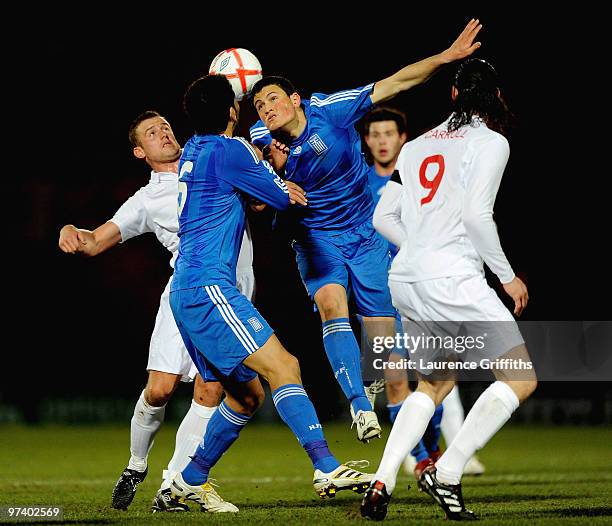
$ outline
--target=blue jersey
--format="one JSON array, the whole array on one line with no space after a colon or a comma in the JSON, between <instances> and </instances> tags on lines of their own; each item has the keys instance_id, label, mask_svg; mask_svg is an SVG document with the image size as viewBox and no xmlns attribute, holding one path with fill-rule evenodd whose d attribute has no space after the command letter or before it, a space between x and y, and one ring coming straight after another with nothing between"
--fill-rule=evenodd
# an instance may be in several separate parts
<instances>
[{"instance_id":1,"label":"blue jersey","mask_svg":"<svg viewBox=\"0 0 612 526\"><path fill-rule=\"evenodd\" d=\"M386 176L382 176L378 174L373 164L368 171L368 183L374 203L375 207L378 203L386 185L389 181L393 175Z\"/></svg>"},{"instance_id":2,"label":"blue jersey","mask_svg":"<svg viewBox=\"0 0 612 526\"><path fill-rule=\"evenodd\" d=\"M308 206L303 208L292 208L290 214L293 221L310 232L327 232L334 234L350 230L371 219L374 210L372 198L368 186L368 167L362 155L360 137L354 127L355 123L372 108L371 95L373 85L328 95L314 93L309 102L304 100L303 107L308 122L301 136L292 141L285 171L285 179L293 181L307 192ZM251 138L256 145L268 144L272 139L261 120L251 127Z\"/></svg>"},{"instance_id":3,"label":"blue jersey","mask_svg":"<svg viewBox=\"0 0 612 526\"><path fill-rule=\"evenodd\" d=\"M372 165L369 170L368 175L368 184L374 203L374 208L377 205L387 184L391 179L392 175L386 176L380 176L377 172L374 165ZM390 242L388 242L389 252L393 258L399 250L399 248Z\"/></svg>"},{"instance_id":4,"label":"blue jersey","mask_svg":"<svg viewBox=\"0 0 612 526\"><path fill-rule=\"evenodd\" d=\"M179 164L179 248L171 291L221 283L236 285L236 265L245 227L247 194L277 209L285 209L290 206L287 186L275 173L269 163L258 159L252 147L243 138L232 138L222 135L195 135L185 145Z\"/></svg>"}]
</instances>

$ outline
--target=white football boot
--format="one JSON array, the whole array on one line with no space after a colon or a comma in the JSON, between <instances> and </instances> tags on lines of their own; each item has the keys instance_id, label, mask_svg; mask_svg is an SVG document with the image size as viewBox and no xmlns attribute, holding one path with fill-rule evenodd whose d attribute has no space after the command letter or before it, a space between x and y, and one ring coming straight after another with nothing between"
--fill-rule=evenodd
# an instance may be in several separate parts
<instances>
[{"instance_id":1,"label":"white football boot","mask_svg":"<svg viewBox=\"0 0 612 526\"><path fill-rule=\"evenodd\" d=\"M318 469L314 471L313 484L314 488L321 498L331 497L335 497L337 491L347 490L351 490L357 493L363 493L369 486L375 475L373 474L364 473L353 468L363 468L369 465L368 461L362 460L360 461L349 461L341 465L330 473L325 473Z\"/></svg>"},{"instance_id":2,"label":"white football boot","mask_svg":"<svg viewBox=\"0 0 612 526\"><path fill-rule=\"evenodd\" d=\"M215 490L210 480L199 486L192 486L186 483L183 479L181 473L178 473L173 479L170 487L173 495L184 500L190 500L199 504L202 512L220 513L227 512L235 513L239 511L237 507L231 503L224 500Z\"/></svg>"}]
</instances>

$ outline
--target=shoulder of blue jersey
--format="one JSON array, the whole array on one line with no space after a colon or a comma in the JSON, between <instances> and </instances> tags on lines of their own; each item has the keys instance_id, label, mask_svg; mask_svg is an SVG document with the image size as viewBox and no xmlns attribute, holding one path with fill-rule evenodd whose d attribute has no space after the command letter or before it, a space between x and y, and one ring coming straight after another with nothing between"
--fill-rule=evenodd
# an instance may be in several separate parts
<instances>
[{"instance_id":1,"label":"shoulder of blue jersey","mask_svg":"<svg viewBox=\"0 0 612 526\"><path fill-rule=\"evenodd\" d=\"M241 137L232 137L231 140L236 142L246 149L253 159L256 164L260 162L258 157L252 145L245 139Z\"/></svg>"},{"instance_id":2,"label":"shoulder of blue jersey","mask_svg":"<svg viewBox=\"0 0 612 526\"><path fill-rule=\"evenodd\" d=\"M270 135L270 132L265 126L261 120L258 120L254 125L250 127L250 135L251 139L255 144Z\"/></svg>"},{"instance_id":3,"label":"shoulder of blue jersey","mask_svg":"<svg viewBox=\"0 0 612 526\"><path fill-rule=\"evenodd\" d=\"M370 91L374 85L369 83L369 85L359 88L341 91L330 95L319 93L313 93L313 94L310 100L312 106L319 107L327 106L328 105L358 98L364 91Z\"/></svg>"}]
</instances>

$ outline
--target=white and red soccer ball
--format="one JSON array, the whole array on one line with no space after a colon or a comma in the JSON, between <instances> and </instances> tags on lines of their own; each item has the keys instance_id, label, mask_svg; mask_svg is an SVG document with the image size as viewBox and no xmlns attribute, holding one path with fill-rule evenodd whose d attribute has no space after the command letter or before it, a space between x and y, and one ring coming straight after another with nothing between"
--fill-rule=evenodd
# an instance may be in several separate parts
<instances>
[{"instance_id":1,"label":"white and red soccer ball","mask_svg":"<svg viewBox=\"0 0 612 526\"><path fill-rule=\"evenodd\" d=\"M209 74L225 75L230 82L234 91L236 99L240 101L246 96L248 96L254 84L262 78L262 70L260 62L254 54L247 50L242 48L230 48L219 53L213 60L209 68Z\"/></svg>"}]
</instances>

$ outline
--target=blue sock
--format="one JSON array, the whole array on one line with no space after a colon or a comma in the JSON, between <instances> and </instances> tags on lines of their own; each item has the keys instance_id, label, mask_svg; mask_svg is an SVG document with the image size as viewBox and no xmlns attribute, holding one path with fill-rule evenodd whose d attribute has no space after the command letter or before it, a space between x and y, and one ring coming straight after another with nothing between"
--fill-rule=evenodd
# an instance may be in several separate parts
<instances>
[{"instance_id":1,"label":"blue sock","mask_svg":"<svg viewBox=\"0 0 612 526\"><path fill-rule=\"evenodd\" d=\"M440 426L443 414L443 405L441 404L436 408L423 437L423 442L425 447L429 453L435 452L439 450L439 441L441 433L441 428Z\"/></svg>"},{"instance_id":2,"label":"blue sock","mask_svg":"<svg viewBox=\"0 0 612 526\"><path fill-rule=\"evenodd\" d=\"M212 416L208 424L203 441L198 447L192 459L182 472L183 479L187 484L195 486L202 485L207 481L209 472L223 454L238 437L240 432L244 426L249 421L249 417L238 413L234 411L222 402Z\"/></svg>"},{"instance_id":3,"label":"blue sock","mask_svg":"<svg viewBox=\"0 0 612 526\"><path fill-rule=\"evenodd\" d=\"M326 473L330 472L337 468L340 464L329 450L320 424L314 408L302 385L296 384L287 384L278 388L272 393L273 401L280 416L292 431L311 459L314 467Z\"/></svg>"},{"instance_id":4,"label":"blue sock","mask_svg":"<svg viewBox=\"0 0 612 526\"><path fill-rule=\"evenodd\" d=\"M360 350L349 322L349 318L338 318L323 322L323 341L326 353L333 370L334 374L346 397L350 402L353 410L356 414L360 410L371 411L372 407L366 396L362 380L360 361Z\"/></svg>"},{"instance_id":5,"label":"blue sock","mask_svg":"<svg viewBox=\"0 0 612 526\"><path fill-rule=\"evenodd\" d=\"M389 412L389 416L391 423L394 423L398 413L401 408L403 402L404 401L393 404L387 404L387 408Z\"/></svg>"},{"instance_id":6,"label":"blue sock","mask_svg":"<svg viewBox=\"0 0 612 526\"><path fill-rule=\"evenodd\" d=\"M424 444L423 440L422 440L411 450L411 455L415 457L418 463L419 462L428 458L429 454Z\"/></svg>"}]
</instances>

